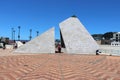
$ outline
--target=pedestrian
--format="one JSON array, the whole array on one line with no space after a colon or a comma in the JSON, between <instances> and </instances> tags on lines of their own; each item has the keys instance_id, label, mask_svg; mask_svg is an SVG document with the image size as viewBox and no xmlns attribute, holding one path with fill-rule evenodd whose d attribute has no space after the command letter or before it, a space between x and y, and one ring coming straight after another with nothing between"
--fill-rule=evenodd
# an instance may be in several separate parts
<instances>
[{"instance_id":1,"label":"pedestrian","mask_svg":"<svg viewBox=\"0 0 120 80\"><path fill-rule=\"evenodd\" d=\"M96 50L96 55L99 55L100 51L99 53L99 50Z\"/></svg>"},{"instance_id":2,"label":"pedestrian","mask_svg":"<svg viewBox=\"0 0 120 80\"><path fill-rule=\"evenodd\" d=\"M58 52L61 53L61 46L62 45L58 44Z\"/></svg>"},{"instance_id":3,"label":"pedestrian","mask_svg":"<svg viewBox=\"0 0 120 80\"><path fill-rule=\"evenodd\" d=\"M6 44L7 43L3 42L3 49L6 49Z\"/></svg>"}]
</instances>

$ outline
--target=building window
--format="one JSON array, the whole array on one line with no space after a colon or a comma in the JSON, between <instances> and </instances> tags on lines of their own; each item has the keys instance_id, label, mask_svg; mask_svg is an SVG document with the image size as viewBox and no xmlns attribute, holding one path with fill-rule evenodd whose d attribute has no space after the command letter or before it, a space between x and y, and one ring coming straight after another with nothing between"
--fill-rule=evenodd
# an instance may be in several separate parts
<instances>
[{"instance_id":1,"label":"building window","mask_svg":"<svg viewBox=\"0 0 120 80\"><path fill-rule=\"evenodd\" d=\"M119 34L116 34L116 38L118 35Z\"/></svg>"}]
</instances>

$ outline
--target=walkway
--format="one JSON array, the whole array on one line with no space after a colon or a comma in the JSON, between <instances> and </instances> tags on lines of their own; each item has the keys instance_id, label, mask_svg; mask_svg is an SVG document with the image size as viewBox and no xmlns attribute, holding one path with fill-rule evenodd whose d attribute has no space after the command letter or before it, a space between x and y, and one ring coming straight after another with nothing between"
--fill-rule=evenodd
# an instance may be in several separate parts
<instances>
[{"instance_id":1,"label":"walkway","mask_svg":"<svg viewBox=\"0 0 120 80\"><path fill-rule=\"evenodd\" d=\"M1 56L0 59L0 80L120 80L120 57L106 56L98 55L100 56L92 55L76 55L58 54L37 54L35 55L17 55Z\"/></svg>"}]
</instances>

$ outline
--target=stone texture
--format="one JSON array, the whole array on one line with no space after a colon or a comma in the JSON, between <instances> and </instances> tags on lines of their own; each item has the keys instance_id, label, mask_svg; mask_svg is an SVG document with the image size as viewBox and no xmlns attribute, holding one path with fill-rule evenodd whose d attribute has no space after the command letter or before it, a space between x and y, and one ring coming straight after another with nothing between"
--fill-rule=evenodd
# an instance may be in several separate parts
<instances>
[{"instance_id":1,"label":"stone texture","mask_svg":"<svg viewBox=\"0 0 120 80\"><path fill-rule=\"evenodd\" d=\"M79 19L75 17L71 17L67 19L59 24L60 27L62 46L65 47L66 51L66 53L70 53L83 54L88 54L95 53L95 52L99 47L97 43L96 42L85 28L79 20Z\"/></svg>"},{"instance_id":2,"label":"stone texture","mask_svg":"<svg viewBox=\"0 0 120 80\"><path fill-rule=\"evenodd\" d=\"M47 31L41 35L32 40L28 42L22 46L21 46L16 50L13 52L26 53L55 53L55 44L54 40L55 42L54 37L54 28L51 28L51 29Z\"/></svg>"}]
</instances>

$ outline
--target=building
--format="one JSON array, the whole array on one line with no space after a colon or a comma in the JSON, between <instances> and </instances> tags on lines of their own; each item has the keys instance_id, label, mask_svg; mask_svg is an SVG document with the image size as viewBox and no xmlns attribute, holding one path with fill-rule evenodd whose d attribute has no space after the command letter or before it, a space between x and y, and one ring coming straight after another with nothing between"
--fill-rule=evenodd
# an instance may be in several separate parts
<instances>
[{"instance_id":1,"label":"building","mask_svg":"<svg viewBox=\"0 0 120 80\"><path fill-rule=\"evenodd\" d=\"M8 44L9 42L9 38L7 37L1 37L0 39L0 43L6 42L4 43Z\"/></svg>"},{"instance_id":2,"label":"building","mask_svg":"<svg viewBox=\"0 0 120 80\"><path fill-rule=\"evenodd\" d=\"M118 33L114 33L113 36L113 40L117 42L120 42L120 32L116 32Z\"/></svg>"},{"instance_id":3,"label":"building","mask_svg":"<svg viewBox=\"0 0 120 80\"><path fill-rule=\"evenodd\" d=\"M113 38L112 39L111 46L120 46L120 32L115 32L117 33L113 33Z\"/></svg>"}]
</instances>

